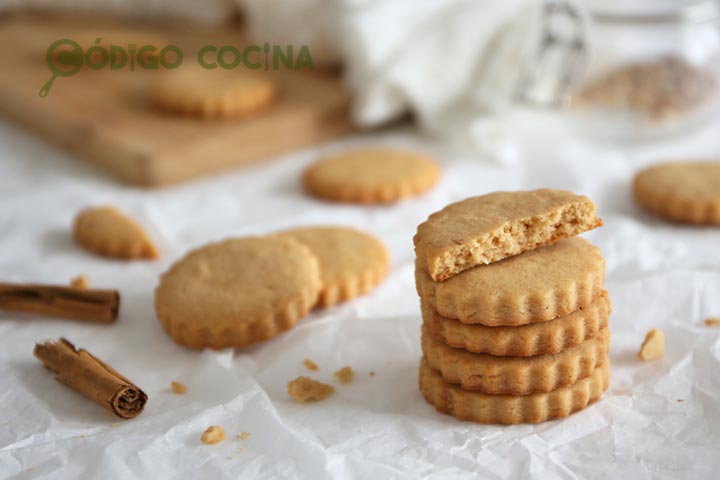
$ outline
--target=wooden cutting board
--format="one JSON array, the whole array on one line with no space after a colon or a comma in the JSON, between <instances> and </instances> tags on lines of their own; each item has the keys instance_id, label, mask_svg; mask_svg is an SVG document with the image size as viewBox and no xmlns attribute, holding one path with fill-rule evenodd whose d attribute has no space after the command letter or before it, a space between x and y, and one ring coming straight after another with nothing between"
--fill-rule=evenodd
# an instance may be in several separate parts
<instances>
[{"instance_id":1,"label":"wooden cutting board","mask_svg":"<svg viewBox=\"0 0 720 480\"><path fill-rule=\"evenodd\" d=\"M206 120L175 116L155 111L145 101L144 92L148 82L157 71L139 70L82 70L74 76L56 79L48 96L41 99L38 93L51 74L45 62L46 48L59 38L84 39L97 37L143 44L161 40L181 46L185 55L184 64L195 61L194 52L203 44L243 46L248 43L237 30L229 27L207 29L184 26L136 26L131 28L106 20L27 16L0 17L0 62L0 113L22 123L46 139L101 167L122 181L139 186L155 187L177 183L215 172L271 158L278 154L346 134L351 130L348 114L350 95L340 82L337 73L300 71L276 72L280 95L275 105L254 117L234 120Z\"/></svg>"}]
</instances>

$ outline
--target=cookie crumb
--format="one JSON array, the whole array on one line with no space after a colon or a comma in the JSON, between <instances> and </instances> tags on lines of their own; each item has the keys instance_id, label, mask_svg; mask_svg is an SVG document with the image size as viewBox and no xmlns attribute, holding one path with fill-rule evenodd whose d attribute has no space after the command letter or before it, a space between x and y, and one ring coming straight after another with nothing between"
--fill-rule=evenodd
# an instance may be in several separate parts
<instances>
[{"instance_id":1,"label":"cookie crumb","mask_svg":"<svg viewBox=\"0 0 720 480\"><path fill-rule=\"evenodd\" d=\"M317 364L310 359L306 358L303 363L306 368L311 371L315 371L319 370L319 368Z\"/></svg>"},{"instance_id":2,"label":"cookie crumb","mask_svg":"<svg viewBox=\"0 0 720 480\"><path fill-rule=\"evenodd\" d=\"M173 393L181 395L186 393L187 391L187 387L183 384L179 382L175 381L174 381L172 382L171 383L171 388Z\"/></svg>"},{"instance_id":3,"label":"cookie crumb","mask_svg":"<svg viewBox=\"0 0 720 480\"><path fill-rule=\"evenodd\" d=\"M70 283L70 287L74 289L82 290L86 290L89 286L89 281L86 275L82 274L78 276L71 279Z\"/></svg>"},{"instance_id":4,"label":"cookie crumb","mask_svg":"<svg viewBox=\"0 0 720 480\"><path fill-rule=\"evenodd\" d=\"M684 399L677 399L677 402L680 403L684 402Z\"/></svg>"},{"instance_id":5,"label":"cookie crumb","mask_svg":"<svg viewBox=\"0 0 720 480\"><path fill-rule=\"evenodd\" d=\"M720 326L720 317L711 317L713 318L708 318L705 320L705 324L708 326L715 327Z\"/></svg>"},{"instance_id":6,"label":"cookie crumb","mask_svg":"<svg viewBox=\"0 0 720 480\"><path fill-rule=\"evenodd\" d=\"M207 444L215 444L223 441L227 438L224 429L220 426L209 426L203 433L201 437L202 443Z\"/></svg>"},{"instance_id":7,"label":"cookie crumb","mask_svg":"<svg viewBox=\"0 0 720 480\"><path fill-rule=\"evenodd\" d=\"M331 385L325 384L304 376L301 376L287 383L287 390L289 395L298 402L303 403L310 401L318 401L323 400L332 394L336 390Z\"/></svg>"},{"instance_id":8,"label":"cookie crumb","mask_svg":"<svg viewBox=\"0 0 720 480\"><path fill-rule=\"evenodd\" d=\"M351 383L354 380L355 374L353 370L350 366L346 366L341 369L333 373L340 383L345 384Z\"/></svg>"},{"instance_id":9,"label":"cookie crumb","mask_svg":"<svg viewBox=\"0 0 720 480\"><path fill-rule=\"evenodd\" d=\"M245 431L238 435L236 435L236 439L239 440L246 440L250 435L250 433Z\"/></svg>"},{"instance_id":10,"label":"cookie crumb","mask_svg":"<svg viewBox=\"0 0 720 480\"><path fill-rule=\"evenodd\" d=\"M374 371L370 371L369 374L369 376L375 376L375 372Z\"/></svg>"},{"instance_id":11,"label":"cookie crumb","mask_svg":"<svg viewBox=\"0 0 720 480\"><path fill-rule=\"evenodd\" d=\"M664 357L665 343L665 337L663 331L657 329L653 329L648 332L639 352L638 355L640 359L645 361L658 359Z\"/></svg>"}]
</instances>

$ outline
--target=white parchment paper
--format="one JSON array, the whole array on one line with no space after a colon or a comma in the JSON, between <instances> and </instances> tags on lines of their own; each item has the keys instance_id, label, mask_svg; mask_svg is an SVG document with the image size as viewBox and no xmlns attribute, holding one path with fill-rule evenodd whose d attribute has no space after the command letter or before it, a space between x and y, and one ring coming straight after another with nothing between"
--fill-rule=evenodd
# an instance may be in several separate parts
<instances>
[{"instance_id":1,"label":"white parchment paper","mask_svg":"<svg viewBox=\"0 0 720 480\"><path fill-rule=\"evenodd\" d=\"M121 316L115 326L98 326L0 312L0 477L27 478L313 478L632 478L717 478L720 459L720 330L704 326L705 317L720 315L720 229L672 226L645 214L633 203L629 187L634 170L658 158L718 155L717 125L687 138L646 147L611 148L543 136L515 146L516 161L501 167L422 139L410 131L363 136L282 157L271 163L157 192L125 187L7 123L0 125L0 269L2 281L62 283L83 272L95 287L118 288L122 293ZM494 190L559 187L587 194L597 203L605 226L587 236L601 247L607 260L607 286L613 300L612 385L599 403L563 421L508 427L475 425L438 413L422 399L417 387L420 317L413 281L413 234L418 223L449 202ZM266 343L242 351L198 352L179 347L161 330L153 311L153 290L159 274L190 248L233 235L261 234L294 225L351 225L379 235L391 251L392 269L388 279L373 294L335 308L313 312L293 330ZM302 195L297 175L318 153L371 141L424 149L438 157L445 168L442 183L427 195L388 207L344 206L321 202ZM31 354L35 342L62 336L88 349L140 385L150 397L145 412L133 421L121 421L54 380ZM114 262L93 256L75 247L68 233L74 214L87 205L116 204L147 226L164 251L158 262ZM336 385L336 395L318 404L297 405L286 395L285 383L302 373L331 383L333 371L350 364L358 375L351 385ZM665 359L641 363L635 355L647 329L662 328L668 337ZM224 427L229 439L215 446L201 445L200 433L213 423ZM174 395L168 390L173 379L188 385L187 395ZM308 356L320 366L319 372L308 372L301 362ZM243 432L251 433L245 441L234 438Z\"/></svg>"}]
</instances>

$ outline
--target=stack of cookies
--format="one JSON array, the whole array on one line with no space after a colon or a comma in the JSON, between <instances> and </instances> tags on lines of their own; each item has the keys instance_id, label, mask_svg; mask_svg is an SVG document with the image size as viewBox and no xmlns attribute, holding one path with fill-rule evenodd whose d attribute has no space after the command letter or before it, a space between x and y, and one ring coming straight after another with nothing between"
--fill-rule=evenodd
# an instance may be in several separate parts
<instances>
[{"instance_id":1,"label":"stack of cookies","mask_svg":"<svg viewBox=\"0 0 720 480\"><path fill-rule=\"evenodd\" d=\"M604 288L604 260L599 249L577 235L603 224L595 214L595 206L588 198L568 192L544 189L525 192L497 192L452 204L432 215L420 226L414 239L416 254L416 284L422 311L422 357L419 375L420 388L426 400L439 410L464 420L503 424L534 423L567 416L597 400L609 385L609 328L610 300Z\"/></svg>"}]
</instances>

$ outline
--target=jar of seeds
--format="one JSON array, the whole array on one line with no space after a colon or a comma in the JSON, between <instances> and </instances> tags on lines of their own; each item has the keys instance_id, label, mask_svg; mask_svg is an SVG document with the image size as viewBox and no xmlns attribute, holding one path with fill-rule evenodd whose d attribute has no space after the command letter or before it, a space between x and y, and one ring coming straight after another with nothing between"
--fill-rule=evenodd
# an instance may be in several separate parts
<instances>
[{"instance_id":1,"label":"jar of seeds","mask_svg":"<svg viewBox=\"0 0 720 480\"><path fill-rule=\"evenodd\" d=\"M686 131L719 114L720 70L720 37L718 4L713 0L692 1L670 0L636 0L632 2L586 0L588 57L581 79L574 87L568 100L568 111L577 120L576 124L594 136L608 137L621 140L641 140L661 137Z\"/></svg>"}]
</instances>

